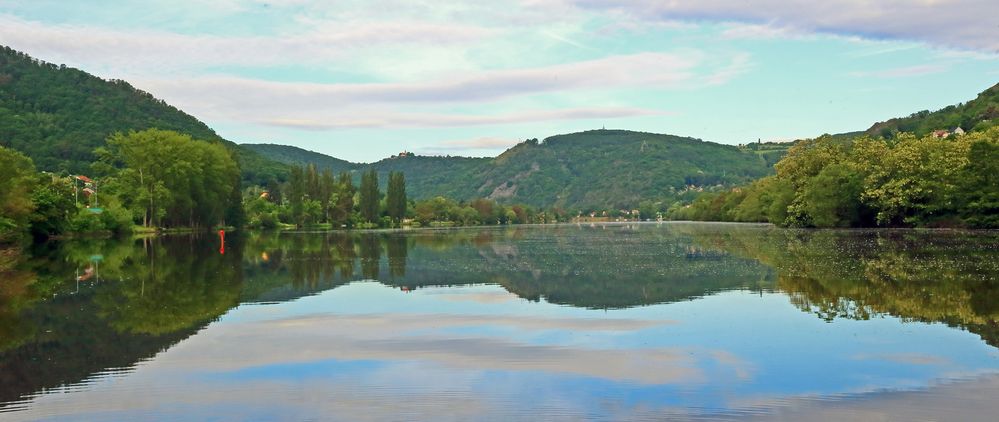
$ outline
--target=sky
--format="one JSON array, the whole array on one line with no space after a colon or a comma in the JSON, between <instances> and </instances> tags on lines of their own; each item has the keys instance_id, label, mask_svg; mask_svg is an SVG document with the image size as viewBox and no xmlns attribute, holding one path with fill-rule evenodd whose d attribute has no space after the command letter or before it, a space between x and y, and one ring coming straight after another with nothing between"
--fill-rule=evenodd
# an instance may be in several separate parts
<instances>
[{"instance_id":1,"label":"sky","mask_svg":"<svg viewBox=\"0 0 999 422\"><path fill-rule=\"evenodd\" d=\"M406 150L426 155L494 156L522 140L606 127L688 136L726 144L795 139L865 129L874 122L970 100L999 79L999 2L993 0L777 0L621 1L599 0L428 1L186 0L0 0L0 42L42 60L78 68L107 79L122 79L201 119L225 138L240 143L275 143L293 145L357 162L372 162Z\"/></svg>"}]
</instances>

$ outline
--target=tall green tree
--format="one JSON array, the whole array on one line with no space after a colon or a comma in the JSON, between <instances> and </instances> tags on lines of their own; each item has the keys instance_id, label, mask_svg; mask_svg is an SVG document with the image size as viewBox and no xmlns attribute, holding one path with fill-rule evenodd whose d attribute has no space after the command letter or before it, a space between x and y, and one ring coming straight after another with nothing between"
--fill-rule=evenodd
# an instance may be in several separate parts
<instances>
[{"instance_id":1,"label":"tall green tree","mask_svg":"<svg viewBox=\"0 0 999 422\"><path fill-rule=\"evenodd\" d=\"M351 226L351 216L353 216L355 188L353 184L351 173L345 171L340 173L336 186L336 199L332 214L333 224L338 227L343 226Z\"/></svg>"},{"instance_id":2,"label":"tall green tree","mask_svg":"<svg viewBox=\"0 0 999 422\"><path fill-rule=\"evenodd\" d=\"M405 184L405 175L401 172L390 172L386 197L386 204L387 212L394 222L398 223L405 217L407 205L407 198Z\"/></svg>"},{"instance_id":3,"label":"tall green tree","mask_svg":"<svg viewBox=\"0 0 999 422\"><path fill-rule=\"evenodd\" d=\"M309 199L316 200L320 199L320 177L316 165L311 163L306 166L305 170L306 194Z\"/></svg>"},{"instance_id":4,"label":"tall green tree","mask_svg":"<svg viewBox=\"0 0 999 422\"><path fill-rule=\"evenodd\" d=\"M306 192L306 177L303 168L298 166L293 165L288 183L287 196L287 200L291 210L292 218L295 224L300 227L304 224L304 204Z\"/></svg>"},{"instance_id":5,"label":"tall green tree","mask_svg":"<svg viewBox=\"0 0 999 422\"><path fill-rule=\"evenodd\" d=\"M380 194L378 184L378 176L376 170L372 170L363 173L359 192L360 196L359 201L360 214L362 219L370 223L377 222L380 216Z\"/></svg>"},{"instance_id":6,"label":"tall green tree","mask_svg":"<svg viewBox=\"0 0 999 422\"><path fill-rule=\"evenodd\" d=\"M319 193L318 200L321 206L322 218L324 222L331 222L331 213L333 206L333 199L336 192L336 182L332 172L328 167L321 172L319 179Z\"/></svg>"}]
</instances>

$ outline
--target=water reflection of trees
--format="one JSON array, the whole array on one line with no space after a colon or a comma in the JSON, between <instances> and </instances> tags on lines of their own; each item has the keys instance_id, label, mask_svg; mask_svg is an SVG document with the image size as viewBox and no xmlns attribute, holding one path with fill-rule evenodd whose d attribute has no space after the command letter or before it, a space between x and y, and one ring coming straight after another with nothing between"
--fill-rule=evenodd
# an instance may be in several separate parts
<instances>
[{"instance_id":1,"label":"water reflection of trees","mask_svg":"<svg viewBox=\"0 0 999 422\"><path fill-rule=\"evenodd\" d=\"M691 299L715 292L735 288L757 289L769 287L772 273L754 260L733 257L716 249L701 248L667 230L654 227L637 229L624 226L607 229L570 227L556 228L493 228L478 230L450 230L409 232L296 234L288 233L250 239L248 249L260 248L266 252L248 254L285 258L281 264L258 262L256 268L248 268L247 283L263 301L288 299L295 293L282 286L292 285L306 291L329 289L353 280L370 279L404 289L432 286L498 284L526 299L535 300L542 298L555 303L592 308L615 308ZM265 284L271 287L270 294L260 290ZM342 270L334 275L329 270L336 266ZM354 272L355 259L360 271Z\"/></svg>"},{"instance_id":2,"label":"water reflection of trees","mask_svg":"<svg viewBox=\"0 0 999 422\"><path fill-rule=\"evenodd\" d=\"M827 320L837 318L866 319L882 314L923 322L939 322L967 329L980 335L991 345L999 345L999 232L919 231L805 231L752 228L726 228L722 230L706 226L690 232L698 243L761 261L777 270L777 287L788 293L796 306Z\"/></svg>"},{"instance_id":3,"label":"water reflection of trees","mask_svg":"<svg viewBox=\"0 0 999 422\"><path fill-rule=\"evenodd\" d=\"M0 306L0 352L19 346L34 333L34 327L19 317L22 310L40 299L44 294L34 286L37 277L33 272L18 268L24 258L20 250L16 249L0 250Z\"/></svg>"},{"instance_id":4,"label":"water reflection of trees","mask_svg":"<svg viewBox=\"0 0 999 422\"><path fill-rule=\"evenodd\" d=\"M205 251L204 240L192 236L184 238L168 238L162 241L148 242L142 251L141 257L132 256L111 273L105 268L105 275L121 280L116 289L98 289L95 299L98 309L98 316L108 321L116 331L141 334L165 334L209 322L238 304L241 285L241 243L233 241L228 242L225 255Z\"/></svg>"},{"instance_id":5,"label":"water reflection of trees","mask_svg":"<svg viewBox=\"0 0 999 422\"><path fill-rule=\"evenodd\" d=\"M210 240L184 236L132 241L85 240L40 245L7 268L1 270L5 286L10 287L7 275L18 274L17 294L0 300L0 318L6 317L21 335L16 342L5 342L0 350L0 402L8 402L40 389L79 382L94 373L110 368L127 368L187 337L238 303L240 283L239 272L241 257L238 242L227 244L227 255L221 256Z\"/></svg>"}]
</instances>

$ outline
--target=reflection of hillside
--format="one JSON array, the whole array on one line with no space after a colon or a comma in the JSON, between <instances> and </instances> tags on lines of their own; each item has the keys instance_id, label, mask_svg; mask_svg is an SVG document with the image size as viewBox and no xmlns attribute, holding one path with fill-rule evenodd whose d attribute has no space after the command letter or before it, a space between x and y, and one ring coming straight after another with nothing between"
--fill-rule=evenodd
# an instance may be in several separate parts
<instances>
[{"instance_id":1,"label":"reflection of hillside","mask_svg":"<svg viewBox=\"0 0 999 422\"><path fill-rule=\"evenodd\" d=\"M446 280L451 284L496 283L523 298L536 300L542 297L552 303L591 308L617 308L687 300L715 292L737 288L758 288L767 285L768 270L750 260L734 258L723 253L695 248L687 240L664 229L651 226L612 226L605 228L580 228L566 227L514 231L509 237L495 236L492 243L477 245L469 251L455 250L452 254L425 256L414 250L415 265L424 266L404 282L411 284L433 284L435 279L423 280L418 279L430 276Z\"/></svg>"},{"instance_id":2,"label":"reflection of hillside","mask_svg":"<svg viewBox=\"0 0 999 422\"><path fill-rule=\"evenodd\" d=\"M667 230L652 226L589 228L564 226L556 228L498 229L371 233L284 234L250 240L248 250L261 249L247 254L253 263L244 272L248 283L243 294L244 300L267 301L288 299L360 279L375 279L389 285L402 288L495 283L528 300L544 298L553 303L592 308L616 308L685 300L732 288L759 288L768 284L769 270L751 260L736 258L715 249L699 247Z\"/></svg>"},{"instance_id":3,"label":"reflection of hillside","mask_svg":"<svg viewBox=\"0 0 999 422\"><path fill-rule=\"evenodd\" d=\"M999 232L906 231L795 231L759 228L717 230L709 228L688 232L698 243L721 248L737 255L758 260L777 269L777 287L791 295L794 304L825 319L840 318L866 319L876 314L887 314L906 319L928 322L941 322L977 333L994 346L999 346L997 323L999 319L999 263L996 252L999 248Z\"/></svg>"},{"instance_id":4,"label":"reflection of hillside","mask_svg":"<svg viewBox=\"0 0 999 422\"><path fill-rule=\"evenodd\" d=\"M260 248L261 252L248 252L254 263L247 268L243 300L270 301L288 299L360 279L374 279L399 288L493 283L499 284L521 297L531 300L545 299L554 303L591 308L616 308L686 300L733 288L760 288L771 284L769 270L752 260L733 257L716 249L700 247L664 228L652 226L611 226L604 228L584 228L563 226L554 228L498 229L365 233L285 234L250 239L248 250Z\"/></svg>"}]
</instances>

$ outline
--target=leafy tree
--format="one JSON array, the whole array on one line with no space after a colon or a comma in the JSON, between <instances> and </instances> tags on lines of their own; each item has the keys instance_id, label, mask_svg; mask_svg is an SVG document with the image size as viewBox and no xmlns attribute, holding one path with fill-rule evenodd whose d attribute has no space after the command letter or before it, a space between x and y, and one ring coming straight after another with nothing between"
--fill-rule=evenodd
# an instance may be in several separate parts
<instances>
[{"instance_id":1,"label":"leafy tree","mask_svg":"<svg viewBox=\"0 0 999 422\"><path fill-rule=\"evenodd\" d=\"M326 222L330 222L332 213L333 203L336 187L336 182L332 172L330 169L324 169L320 175L319 184L319 195L317 198L320 203L322 217L322 221Z\"/></svg>"},{"instance_id":2,"label":"leafy tree","mask_svg":"<svg viewBox=\"0 0 999 422\"><path fill-rule=\"evenodd\" d=\"M389 216L397 224L406 216L407 200L404 174L400 172L390 172L386 197L386 208Z\"/></svg>"},{"instance_id":3,"label":"leafy tree","mask_svg":"<svg viewBox=\"0 0 999 422\"><path fill-rule=\"evenodd\" d=\"M856 171L849 166L842 164L833 164L825 167L815 176L809 179L803 190L802 195L805 204L804 209L810 218L813 225L817 227L848 227L860 225L862 216L866 207L861 201L861 195L863 188L863 174Z\"/></svg>"},{"instance_id":4,"label":"leafy tree","mask_svg":"<svg viewBox=\"0 0 999 422\"><path fill-rule=\"evenodd\" d=\"M380 194L378 186L378 175L373 169L363 174L359 191L360 195L359 201L360 213L362 219L370 223L374 223L378 221L380 214Z\"/></svg>"},{"instance_id":5,"label":"leafy tree","mask_svg":"<svg viewBox=\"0 0 999 422\"><path fill-rule=\"evenodd\" d=\"M299 227L304 226L304 202L306 199L306 178L303 168L296 166L292 166L288 184L288 202L291 209L291 213L294 224Z\"/></svg>"},{"instance_id":6,"label":"leafy tree","mask_svg":"<svg viewBox=\"0 0 999 422\"><path fill-rule=\"evenodd\" d=\"M497 212L498 212L500 208L494 201L483 198L479 198L469 202L471 207L476 210L477 214L476 220L481 223L494 223L498 218Z\"/></svg>"},{"instance_id":7,"label":"leafy tree","mask_svg":"<svg viewBox=\"0 0 999 422\"><path fill-rule=\"evenodd\" d=\"M230 208L242 206L233 193L239 184L239 168L229 152L220 144L196 141L189 136L175 132L154 129L138 132L118 133L109 138L107 150L103 158L110 167L123 168L113 178L119 179L108 184L121 188L121 196L127 208L139 210L144 225L202 227L223 223L227 215L234 215Z\"/></svg>"},{"instance_id":8,"label":"leafy tree","mask_svg":"<svg viewBox=\"0 0 999 422\"><path fill-rule=\"evenodd\" d=\"M77 207L73 199L74 193L68 179L43 174L38 177L35 188L31 195L31 202L37 207L31 216L31 233L38 238L43 238L59 234L68 230L68 226L70 214L76 212Z\"/></svg>"},{"instance_id":9,"label":"leafy tree","mask_svg":"<svg viewBox=\"0 0 999 422\"><path fill-rule=\"evenodd\" d=\"M31 193L36 179L34 165L28 157L16 151L0 146L0 168L4 168L4 175L0 179L0 242L10 240L26 227L31 214L35 209L35 205L31 199Z\"/></svg>"},{"instance_id":10,"label":"leafy tree","mask_svg":"<svg viewBox=\"0 0 999 422\"><path fill-rule=\"evenodd\" d=\"M776 175L737 190L704 193L687 205L670 209L671 218L748 221L764 220L787 226L835 227L860 226L953 226L996 227L996 157L995 149L999 142L999 127L945 139L928 136L919 138L910 134L897 134L891 139L864 137L851 141L828 137L797 143L776 166Z\"/></svg>"},{"instance_id":11,"label":"leafy tree","mask_svg":"<svg viewBox=\"0 0 999 422\"><path fill-rule=\"evenodd\" d=\"M980 228L999 228L999 138L990 140L979 140L971 144L969 150L969 165L961 172L959 191L962 205L960 209L961 215L970 226Z\"/></svg>"},{"instance_id":12,"label":"leafy tree","mask_svg":"<svg viewBox=\"0 0 999 422\"><path fill-rule=\"evenodd\" d=\"M919 138L904 133L891 142L868 138L857 140L854 152L858 166L867 172L863 198L877 213L877 223L884 225L917 225L933 221L953 212L954 203L960 171L968 164L969 138L949 139L937 139L930 136Z\"/></svg>"},{"instance_id":13,"label":"leafy tree","mask_svg":"<svg viewBox=\"0 0 999 422\"><path fill-rule=\"evenodd\" d=\"M333 211L333 223L338 227L343 225L350 226L352 225L351 219L354 207L354 202L355 188L353 184L352 177L349 172L342 172L338 178L336 188L336 199Z\"/></svg>"}]
</instances>

